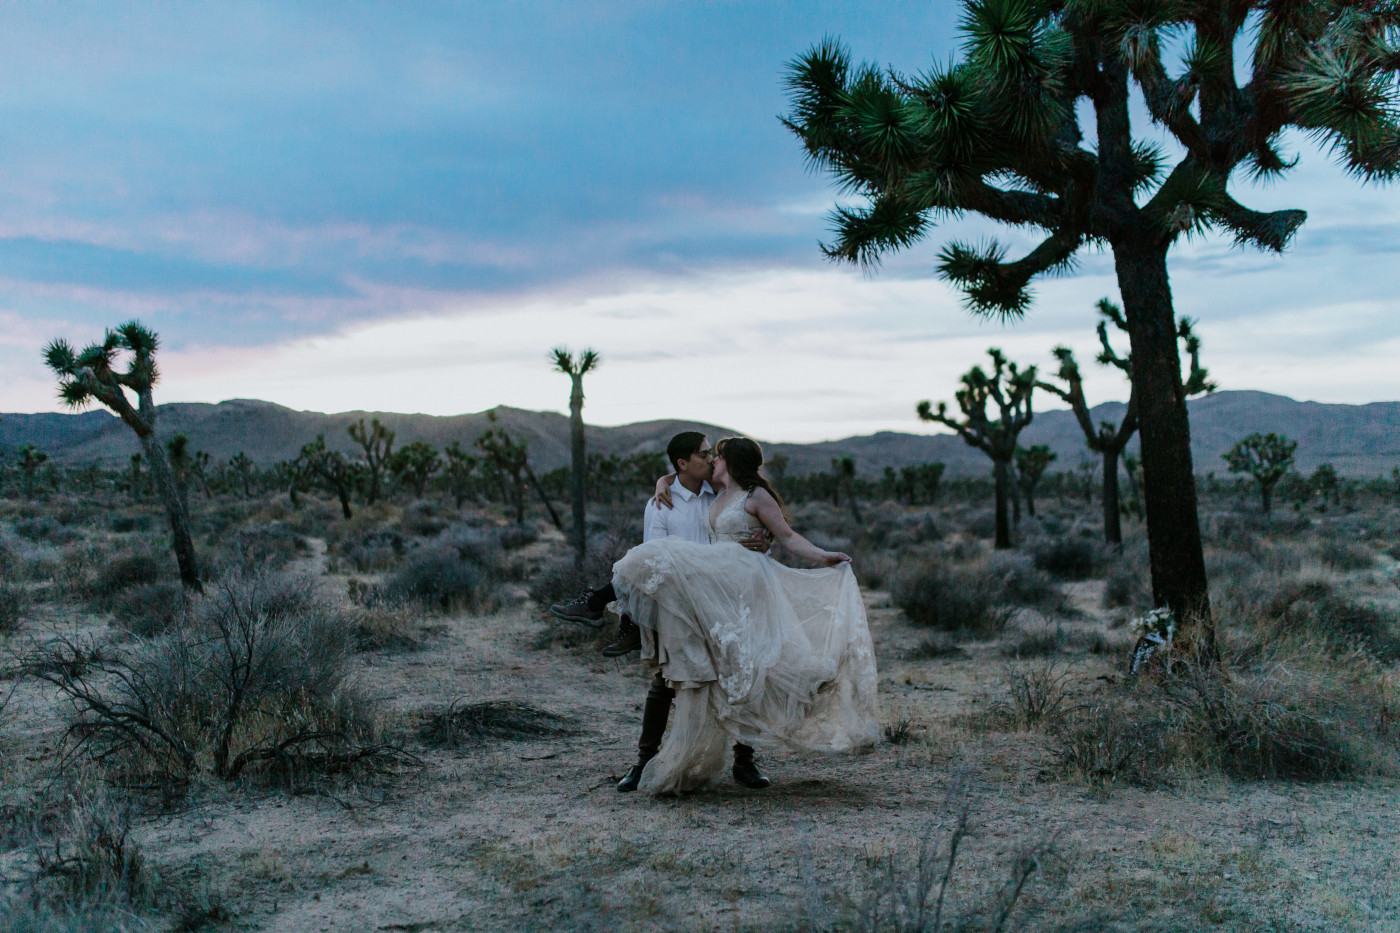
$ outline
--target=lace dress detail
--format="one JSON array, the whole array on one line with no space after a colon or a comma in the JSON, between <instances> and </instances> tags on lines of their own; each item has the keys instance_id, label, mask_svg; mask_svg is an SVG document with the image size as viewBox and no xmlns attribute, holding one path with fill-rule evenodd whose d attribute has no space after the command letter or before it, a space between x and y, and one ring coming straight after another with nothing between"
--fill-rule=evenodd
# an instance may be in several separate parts
<instances>
[{"instance_id":1,"label":"lace dress detail","mask_svg":"<svg viewBox=\"0 0 1400 933\"><path fill-rule=\"evenodd\" d=\"M677 691L675 721L659 755L645 769L641 787L653 793L681 792L701 788L724 772L727 746L736 740L758 746L781 744L821 752L849 752L867 749L879 738L875 659L859 589L849 566L811 570L789 568L738 543L759 525L745 510L748 494L737 497L711 519L712 544L707 546L675 538L657 539L633 549L615 565L613 581L623 607L643 629L643 660L658 667Z\"/></svg>"}]
</instances>

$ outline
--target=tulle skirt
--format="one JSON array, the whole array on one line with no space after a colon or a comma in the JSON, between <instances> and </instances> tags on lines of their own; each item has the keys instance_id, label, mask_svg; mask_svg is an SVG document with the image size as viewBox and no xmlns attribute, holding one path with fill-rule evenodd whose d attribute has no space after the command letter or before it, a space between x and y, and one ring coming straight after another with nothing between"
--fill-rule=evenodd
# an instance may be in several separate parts
<instances>
[{"instance_id":1,"label":"tulle skirt","mask_svg":"<svg viewBox=\"0 0 1400 933\"><path fill-rule=\"evenodd\" d=\"M758 747L781 745L818 752L845 753L869 749L879 737L875 657L859 588L849 566L811 570L792 569L730 541L705 546L677 538L661 538L636 547L614 565L613 582L622 607L642 628L643 660L658 667L677 692L673 724L661 750L644 771L641 788L652 793L678 793L701 788L723 773L728 745L736 741Z\"/></svg>"}]
</instances>

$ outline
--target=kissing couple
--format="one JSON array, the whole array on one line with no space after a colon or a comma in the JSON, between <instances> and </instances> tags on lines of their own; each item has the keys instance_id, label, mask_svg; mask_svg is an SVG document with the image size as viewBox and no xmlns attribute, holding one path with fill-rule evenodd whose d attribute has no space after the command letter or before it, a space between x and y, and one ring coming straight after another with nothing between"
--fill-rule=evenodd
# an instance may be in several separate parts
<instances>
[{"instance_id":1,"label":"kissing couple","mask_svg":"<svg viewBox=\"0 0 1400 933\"><path fill-rule=\"evenodd\" d=\"M607 604L616 598L623 621L612 655L639 643L643 663L656 670L644 710L638 761L617 788L667 796L702 789L723 773L726 745L735 744L734 778L747 787L765 787L769 783L753 762L754 748L784 746L829 754L869 750L879 738L876 664L864 608L848 555L819 548L790 527L780 495L760 473L764 455L758 443L746 437L724 438L711 448L704 434L684 431L669 442L666 454L675 472L657 482L657 495L647 503L644 540L614 565L611 584L550 610L561 618L596 624ZM765 553L771 540L817 569L791 569ZM673 704L676 714L670 733L662 740Z\"/></svg>"}]
</instances>

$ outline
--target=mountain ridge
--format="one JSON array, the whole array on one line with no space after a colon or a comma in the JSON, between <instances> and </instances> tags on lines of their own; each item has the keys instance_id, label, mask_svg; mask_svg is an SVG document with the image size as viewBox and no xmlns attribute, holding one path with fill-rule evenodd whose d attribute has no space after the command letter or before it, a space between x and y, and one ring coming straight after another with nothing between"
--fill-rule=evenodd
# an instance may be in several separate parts
<instances>
[{"instance_id":1,"label":"mountain ridge","mask_svg":"<svg viewBox=\"0 0 1400 933\"><path fill-rule=\"evenodd\" d=\"M1253 390L1229 390L1190 400L1193 458L1198 473L1225 473L1221 455L1239 438L1254 432L1278 432L1298 441L1297 467L1306 472L1327 461L1345 475L1369 477L1386 474L1400 462L1400 402L1378 402L1356 405L1310 402ZM226 460L241 450L262 466L296 456L301 446L322 432L333 449L356 452L345 428L359 418L379 418L397 433L398 445L421 439L441 448L455 439L466 447L488 427L487 411L446 416L404 413L355 411L332 413L301 411L255 399L232 399L217 403L168 403L158 406L158 429L165 438L181 432L215 460ZM790 475L828 469L832 457L853 456L862 475L879 475L884 468L936 461L946 463L949 475L981 475L989 468L985 456L952 435L885 432L810 443L763 442L769 456L787 455ZM97 462L112 466L124 463L140 449L134 436L115 416L98 409L75 413L0 414L0 452L32 443L64 465ZM589 451L621 455L662 450L670 436L681 430L703 430L713 439L740 432L724 427L672 418L615 426L587 426ZM529 442L535 468L545 471L569 463L567 415L497 406L501 425L515 437ZM1048 444L1059 456L1054 469L1067 469L1090 456L1077 422L1067 409L1042 411L1021 435L1022 445ZM1124 403L1108 402L1092 408L1093 421L1121 419Z\"/></svg>"}]
</instances>

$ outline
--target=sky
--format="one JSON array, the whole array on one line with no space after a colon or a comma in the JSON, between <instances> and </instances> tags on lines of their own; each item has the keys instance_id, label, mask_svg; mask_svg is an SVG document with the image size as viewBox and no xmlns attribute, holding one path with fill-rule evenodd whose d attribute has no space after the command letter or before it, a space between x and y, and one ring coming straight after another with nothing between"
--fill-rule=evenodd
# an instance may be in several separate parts
<instances>
[{"instance_id":1,"label":"sky","mask_svg":"<svg viewBox=\"0 0 1400 933\"><path fill-rule=\"evenodd\" d=\"M1049 365L1057 343L1077 349L1091 402L1127 397L1121 378L1093 364L1096 299L1116 295L1110 256L1088 253L1072 275L1038 282L1034 309L1014 327L972 318L932 267L943 242L998 232L972 219L941 227L870 274L822 258L836 189L806 166L799 143L782 126L785 64L830 34L859 58L914 73L957 54L955 2L863 2L498 2L468 3L9 4L0 9L0 411L61 411L40 349L57 336L81 346L134 317L161 335L159 402L261 398L299 409L466 413L498 405L566 411L569 379L550 370L546 352L555 345L599 350L603 365L587 378L586 420L607 425L670 417L721 424L769 440L809 441L889 430L927 432L913 414L919 399L951 399L958 377L995 345L1019 363ZM1209 236L1178 246L1170 261L1177 312L1197 319L1207 367L1223 389L1261 389L1302 399L1356 403L1400 398L1400 187L1360 184L1305 138L1290 139L1299 167L1271 187L1235 186L1251 207L1302 207L1310 217L1285 256L1264 255Z\"/></svg>"}]
</instances>

